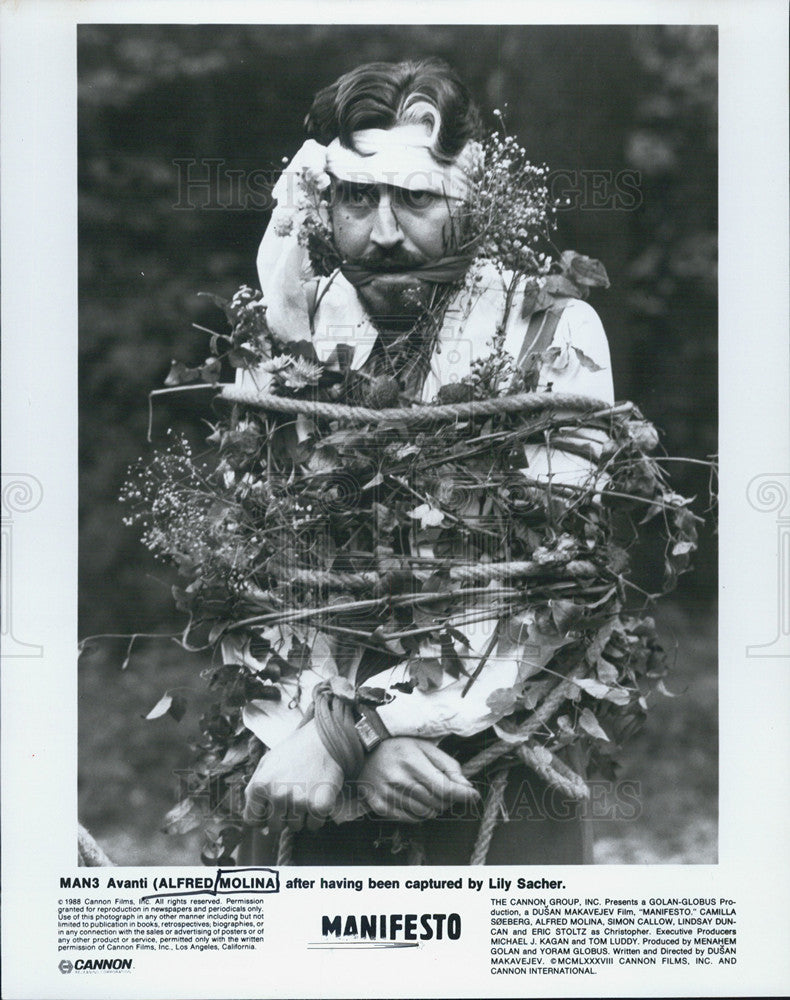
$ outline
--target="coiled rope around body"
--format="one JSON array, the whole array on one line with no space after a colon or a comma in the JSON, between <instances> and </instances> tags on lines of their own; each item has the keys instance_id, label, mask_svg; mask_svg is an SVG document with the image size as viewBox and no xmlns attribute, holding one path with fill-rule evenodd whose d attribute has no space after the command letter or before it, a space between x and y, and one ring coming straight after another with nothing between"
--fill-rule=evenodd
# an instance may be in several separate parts
<instances>
[{"instance_id":1,"label":"coiled rope around body","mask_svg":"<svg viewBox=\"0 0 790 1000\"><path fill-rule=\"evenodd\" d=\"M596 417L614 416L631 412L633 408L631 403L613 405L595 398L574 394L530 392L442 405L414 405L409 407L377 408L284 397L234 385L224 385L220 396L227 401L273 412L354 423L399 423L442 422L508 413L533 413L548 409L584 412ZM522 733L521 759L544 777L563 782L566 789L576 798L583 797L586 790L582 779L559 761L553 761L553 768L542 763L526 742L553 713L566 696L572 683L566 680L549 694ZM503 816L505 791L509 767L503 767L492 778L480 828L471 859L472 864L484 864L497 823ZM531 564L511 564L498 566L485 565L455 568L466 580L502 578L515 575L531 575L545 568ZM513 743L500 740L465 764L462 769L468 778L516 749ZM276 865L288 865L292 862L294 832L286 827L280 832ZM304 582L323 585L341 582L336 574L308 571L296 571L304 575ZM343 574L342 584L368 586L378 582L378 573ZM579 576L589 575L593 564L580 561L574 569Z\"/></svg>"},{"instance_id":2,"label":"coiled rope around body","mask_svg":"<svg viewBox=\"0 0 790 1000\"><path fill-rule=\"evenodd\" d=\"M548 574L555 575L559 573L575 578L587 578L596 576L598 570L595 564L588 560L569 560L552 562L520 561L452 565L446 569L452 581L466 583L524 577L533 577ZM393 577L392 572L365 571L351 572L289 568L287 583L292 584L302 584L333 589L354 591L359 590L365 591L372 587L380 586ZM418 601L420 597L418 592L415 597Z\"/></svg>"},{"instance_id":3,"label":"coiled rope around body","mask_svg":"<svg viewBox=\"0 0 790 1000\"><path fill-rule=\"evenodd\" d=\"M445 421L505 413L536 412L550 408L594 413L601 416L620 413L631 409L631 404L612 405L602 400L576 394L548 393L525 393L440 405L417 405L393 408L375 408L279 396L233 385L224 385L220 397L231 402L269 411L349 422L371 423L392 422L411 424L426 421Z\"/></svg>"}]
</instances>

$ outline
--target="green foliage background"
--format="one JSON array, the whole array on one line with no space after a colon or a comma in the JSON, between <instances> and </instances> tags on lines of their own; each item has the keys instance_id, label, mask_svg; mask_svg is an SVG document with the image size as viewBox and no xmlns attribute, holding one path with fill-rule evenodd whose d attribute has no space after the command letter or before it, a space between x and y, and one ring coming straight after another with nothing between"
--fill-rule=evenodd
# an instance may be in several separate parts
<instances>
[{"instance_id":1,"label":"green foliage background","mask_svg":"<svg viewBox=\"0 0 790 1000\"><path fill-rule=\"evenodd\" d=\"M229 296L241 283L257 284L254 255L268 217L265 208L240 205L226 186L219 197L234 208L209 208L198 191L195 210L179 209L179 159L222 160L221 173L277 170L302 142L302 122L315 91L362 61L441 55L462 73L492 128L497 107L535 160L563 173L573 205L561 214L557 244L602 259L613 286L592 299L610 338L617 397L634 399L662 430L668 454L702 459L716 451L717 376L716 363L717 105L715 28L661 26L119 26L84 25L79 28L80 360L80 633L165 630L178 624L169 593L172 577L150 559L133 532L123 527L117 497L128 464L146 451L147 392L161 385L172 357L196 363L206 357L206 339L191 323L220 328L221 317L195 293L206 290ZM117 729L157 701L162 689L152 674L146 687L139 676L118 686L116 712L106 716L101 734L83 712L83 744L99 752L118 715ZM127 762L111 777L94 762L86 774L125 788L157 825L156 809L173 801L169 773L143 779L140 765ZM678 595L684 606L710 605L715 595L716 554L713 533L704 531L695 574L683 579ZM155 408L155 437L172 425L201 440L206 399L185 394ZM110 643L102 654L95 651L83 664L83 691L97 696L125 654L122 646ZM707 505L708 473L697 465L673 465L676 487ZM89 820L120 822L120 813L92 784L82 801ZM615 180L625 170L638 171L638 205L614 205ZM172 684L179 668L168 651L161 677ZM649 567L661 557L658 549L644 560ZM192 176L206 174L198 162Z\"/></svg>"}]
</instances>

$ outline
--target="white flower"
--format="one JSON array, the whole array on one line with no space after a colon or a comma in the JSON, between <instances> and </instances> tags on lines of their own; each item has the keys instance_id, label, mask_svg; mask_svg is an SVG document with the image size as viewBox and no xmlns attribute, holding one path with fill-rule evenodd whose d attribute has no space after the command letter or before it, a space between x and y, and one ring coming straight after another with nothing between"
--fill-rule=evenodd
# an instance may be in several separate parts
<instances>
[{"instance_id":1,"label":"white flower","mask_svg":"<svg viewBox=\"0 0 790 1000\"><path fill-rule=\"evenodd\" d=\"M431 506L430 504L425 503L412 510L408 515L413 519L420 519L421 527L423 529L440 525L444 519L444 513L440 510Z\"/></svg>"},{"instance_id":2,"label":"white flower","mask_svg":"<svg viewBox=\"0 0 790 1000\"><path fill-rule=\"evenodd\" d=\"M274 230L277 236L284 238L291 235L294 227L294 218L290 216L278 220L274 225Z\"/></svg>"},{"instance_id":3,"label":"white flower","mask_svg":"<svg viewBox=\"0 0 790 1000\"><path fill-rule=\"evenodd\" d=\"M330 183L330 179L326 169L326 147L311 139L306 141L296 155L288 169L292 171L298 171L310 185L321 191L328 187Z\"/></svg>"}]
</instances>

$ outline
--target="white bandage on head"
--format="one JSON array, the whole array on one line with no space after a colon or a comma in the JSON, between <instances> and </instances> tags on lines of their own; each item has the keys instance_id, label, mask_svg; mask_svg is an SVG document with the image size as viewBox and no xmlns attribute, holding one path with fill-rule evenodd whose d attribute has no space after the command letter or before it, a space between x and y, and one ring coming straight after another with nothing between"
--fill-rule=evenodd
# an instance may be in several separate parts
<instances>
[{"instance_id":1,"label":"white bandage on head","mask_svg":"<svg viewBox=\"0 0 790 1000\"><path fill-rule=\"evenodd\" d=\"M391 129L368 129L355 132L352 137L354 149L345 148L337 138L327 147L326 170L332 176L340 180L366 184L384 184L413 191L427 191L455 199L464 200L469 196L480 155L480 145L470 141L451 164L440 164L431 153L434 138L424 125L415 123L398 126Z\"/></svg>"},{"instance_id":2,"label":"white bandage on head","mask_svg":"<svg viewBox=\"0 0 790 1000\"><path fill-rule=\"evenodd\" d=\"M274 204L271 218L263 236L257 256L257 267L260 285L267 308L267 322L276 335L285 340L310 341L311 333L304 284L313 277L307 252L299 239L299 231L308 210L315 210L303 181L307 180L319 193L330 185L330 179L326 171L326 147L312 139L304 142L289 164L285 167L271 191Z\"/></svg>"}]
</instances>

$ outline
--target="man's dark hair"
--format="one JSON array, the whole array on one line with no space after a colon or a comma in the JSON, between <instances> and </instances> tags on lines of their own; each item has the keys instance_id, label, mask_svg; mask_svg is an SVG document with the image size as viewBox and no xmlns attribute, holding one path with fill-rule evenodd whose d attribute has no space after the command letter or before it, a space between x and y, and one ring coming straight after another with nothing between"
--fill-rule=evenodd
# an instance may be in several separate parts
<instances>
[{"instance_id":1,"label":"man's dark hair","mask_svg":"<svg viewBox=\"0 0 790 1000\"><path fill-rule=\"evenodd\" d=\"M362 65L345 74L332 84L318 92L305 122L307 135L326 145L337 137L344 147L353 148L353 132L369 128L387 129L409 122L427 123L435 136L430 150L439 162L451 162L469 140L480 137L480 118L466 88L452 68L439 58L395 63L375 62Z\"/></svg>"}]
</instances>

